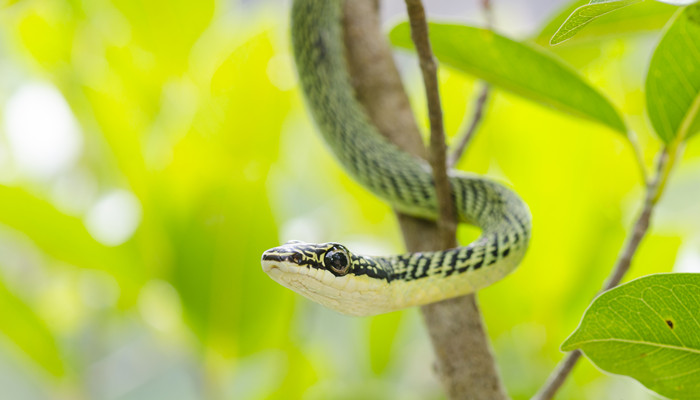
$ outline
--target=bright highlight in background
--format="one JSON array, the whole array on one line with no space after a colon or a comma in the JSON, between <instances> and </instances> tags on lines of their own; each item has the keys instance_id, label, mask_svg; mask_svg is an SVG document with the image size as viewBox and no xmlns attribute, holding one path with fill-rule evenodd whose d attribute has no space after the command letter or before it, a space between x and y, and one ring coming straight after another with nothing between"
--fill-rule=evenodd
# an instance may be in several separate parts
<instances>
[{"instance_id":1,"label":"bright highlight in background","mask_svg":"<svg viewBox=\"0 0 700 400\"><path fill-rule=\"evenodd\" d=\"M74 164L80 154L82 146L82 138L79 132L79 128L68 104L59 91L51 85L40 83L31 83L21 87L11 96L6 105L5 112L5 128L12 157L16 160L18 167L30 175L42 178L47 178L67 169Z\"/></svg>"},{"instance_id":2,"label":"bright highlight in background","mask_svg":"<svg viewBox=\"0 0 700 400\"><path fill-rule=\"evenodd\" d=\"M141 218L141 206L138 200L131 192L124 190L116 190L100 197L96 203L90 209L86 217L85 224L89 232L95 239L104 244L110 246L116 246L121 244L128 240L133 234L140 222Z\"/></svg>"}]
</instances>

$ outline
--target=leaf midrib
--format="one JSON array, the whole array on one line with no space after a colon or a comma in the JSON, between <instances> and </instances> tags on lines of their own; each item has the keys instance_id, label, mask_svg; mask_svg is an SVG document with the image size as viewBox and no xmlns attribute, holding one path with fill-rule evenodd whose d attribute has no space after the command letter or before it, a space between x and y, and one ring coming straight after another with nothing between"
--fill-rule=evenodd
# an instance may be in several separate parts
<instances>
[{"instance_id":1,"label":"leaf midrib","mask_svg":"<svg viewBox=\"0 0 700 400\"><path fill-rule=\"evenodd\" d=\"M612 338L607 339L593 339L572 343L571 346L575 346L580 347L585 344L591 343L604 342L619 342L633 344L645 345L675 350L682 351L699 354L700 356L700 349L696 349L688 347L678 346L653 342L641 341L626 339Z\"/></svg>"}]
</instances>

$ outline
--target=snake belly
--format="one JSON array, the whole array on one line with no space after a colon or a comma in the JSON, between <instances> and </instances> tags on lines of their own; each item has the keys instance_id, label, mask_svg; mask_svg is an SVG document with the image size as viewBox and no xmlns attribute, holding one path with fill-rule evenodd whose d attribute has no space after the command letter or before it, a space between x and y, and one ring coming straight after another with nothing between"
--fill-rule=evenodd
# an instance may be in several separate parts
<instances>
[{"instance_id":1,"label":"snake belly","mask_svg":"<svg viewBox=\"0 0 700 400\"><path fill-rule=\"evenodd\" d=\"M352 315L372 315L434 302L476 291L504 277L519 264L525 253L531 235L531 215L526 205L517 194L500 184L483 177L450 171L450 186L460 221L474 224L481 228L481 236L469 245L443 251L409 253L391 256L369 256L356 254L341 244L332 242L317 244L294 241L268 250L262 256L262 268L275 281L317 302L342 313ZM292 43L301 86L312 114L324 139L346 171L365 187L400 211L420 218L435 219L437 215L437 201L430 168L425 162L400 150L380 135L355 97L345 59L342 26L343 0L295 0L292 7Z\"/></svg>"}]
</instances>

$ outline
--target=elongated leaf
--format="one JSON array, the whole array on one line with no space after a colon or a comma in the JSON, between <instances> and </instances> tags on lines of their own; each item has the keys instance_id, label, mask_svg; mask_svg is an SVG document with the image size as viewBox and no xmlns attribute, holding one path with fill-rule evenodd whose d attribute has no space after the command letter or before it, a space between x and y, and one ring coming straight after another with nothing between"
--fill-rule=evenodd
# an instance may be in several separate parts
<instances>
[{"instance_id":1,"label":"elongated leaf","mask_svg":"<svg viewBox=\"0 0 700 400\"><path fill-rule=\"evenodd\" d=\"M370 362L372 371L377 374L385 372L391 361L392 349L392 345L396 339L397 334L399 330L401 320L404 314L400 313L391 313L372 317L370 323L369 330Z\"/></svg>"},{"instance_id":2,"label":"elongated leaf","mask_svg":"<svg viewBox=\"0 0 700 400\"><path fill-rule=\"evenodd\" d=\"M581 30L576 33L577 39L573 44L580 43L585 39L599 39L614 36L652 31L662 29L678 8L670 5L653 1L644 1L632 7L625 7L614 12L601 15L594 19ZM542 45L548 45L552 37L576 9L587 4L587 1L579 0L572 2L549 20L535 38L535 42Z\"/></svg>"},{"instance_id":3,"label":"elongated leaf","mask_svg":"<svg viewBox=\"0 0 700 400\"><path fill-rule=\"evenodd\" d=\"M52 375L59 376L64 375L64 366L54 337L44 322L34 313L32 309L19 298L5 288L0 281L0 332L14 343L28 356Z\"/></svg>"},{"instance_id":4,"label":"elongated leaf","mask_svg":"<svg viewBox=\"0 0 700 400\"><path fill-rule=\"evenodd\" d=\"M700 4L686 7L669 26L654 53L649 68L646 85L648 115L659 137L666 143L685 140L700 131Z\"/></svg>"},{"instance_id":5,"label":"elongated leaf","mask_svg":"<svg viewBox=\"0 0 700 400\"><path fill-rule=\"evenodd\" d=\"M562 345L562 351L581 349L590 360L603 370L633 377L649 388L663 395L676 399L696 399L700 389L700 274L678 273L649 275L613 289L596 298L586 311L578 328Z\"/></svg>"},{"instance_id":6,"label":"elongated leaf","mask_svg":"<svg viewBox=\"0 0 700 400\"><path fill-rule=\"evenodd\" d=\"M171 178L174 193L183 193L178 226L170 231L174 245L173 284L181 296L187 321L203 342L225 357L246 356L286 341L290 323L293 292L279 289L260 269L260 253L279 241L274 217L263 182L277 153L278 136L270 133L281 131L290 106L290 93L284 93L272 83L265 68L274 55L273 34L262 31L236 47L214 72L210 82L212 97L207 98L208 105L197 113L195 126L207 128L206 133L193 132L181 143L166 171ZM246 177L242 174L232 176L227 171L244 169L253 164L256 172ZM249 130L259 126L261 135L230 134ZM172 203L171 196L165 193L157 203ZM251 307L250 299L256 299L256 305ZM258 99L254 105L249 98ZM266 110L276 110L272 115Z\"/></svg>"},{"instance_id":7,"label":"elongated leaf","mask_svg":"<svg viewBox=\"0 0 700 400\"><path fill-rule=\"evenodd\" d=\"M596 121L622 133L627 132L623 121L609 101L595 89L585 82L583 78L563 63L549 55L526 45L484 29L460 25L432 23L430 27L431 40L435 54L440 61L452 67L478 77L522 96L554 107L560 110ZM393 44L401 48L413 49L413 44L410 38L410 26L404 22L394 27L389 34Z\"/></svg>"},{"instance_id":8,"label":"elongated leaf","mask_svg":"<svg viewBox=\"0 0 700 400\"><path fill-rule=\"evenodd\" d=\"M121 282L123 290L131 289L142 273L138 261L127 252L122 251L127 245L116 247L108 247L96 241L88 232L81 219L61 213L51 203L39 198L20 188L0 185L0 223L21 232L26 235L44 252L49 256L76 266L85 268L106 270Z\"/></svg>"},{"instance_id":9,"label":"elongated leaf","mask_svg":"<svg viewBox=\"0 0 700 400\"><path fill-rule=\"evenodd\" d=\"M577 8L560 27L551 39L550 44L554 45L562 42L572 37L586 25L596 18L600 16L641 1L642 0L593 0L588 4Z\"/></svg>"}]
</instances>

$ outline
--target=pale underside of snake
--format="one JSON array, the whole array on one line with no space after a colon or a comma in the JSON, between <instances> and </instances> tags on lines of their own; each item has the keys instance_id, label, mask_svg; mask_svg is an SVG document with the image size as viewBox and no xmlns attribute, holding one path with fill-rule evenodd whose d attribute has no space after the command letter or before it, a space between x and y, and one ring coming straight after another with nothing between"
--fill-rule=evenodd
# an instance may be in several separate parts
<instances>
[{"instance_id":1,"label":"pale underside of snake","mask_svg":"<svg viewBox=\"0 0 700 400\"><path fill-rule=\"evenodd\" d=\"M274 280L318 303L345 314L362 316L384 313L408 307L430 303L473 292L500 280L517 266L525 254L531 234L531 217L527 207L517 194L500 184L486 178L450 171L450 187L460 221L471 223L481 228L481 236L469 245L443 251L401 254L393 256L367 256L355 254L339 243L312 244L295 241L265 251L262 257L263 270ZM425 162L401 151L382 137L371 123L355 97L345 59L341 18L343 0L295 0L292 9L292 43L301 85L311 112L326 142L345 169L365 187L403 213L429 219L436 219L437 204L431 171Z\"/></svg>"}]
</instances>

